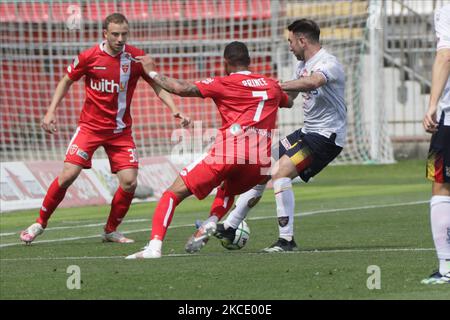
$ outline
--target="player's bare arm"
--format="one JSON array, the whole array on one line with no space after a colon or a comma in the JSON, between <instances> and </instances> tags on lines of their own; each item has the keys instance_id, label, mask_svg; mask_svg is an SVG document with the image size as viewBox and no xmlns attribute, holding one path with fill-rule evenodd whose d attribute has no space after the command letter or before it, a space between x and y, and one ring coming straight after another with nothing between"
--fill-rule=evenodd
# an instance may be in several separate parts
<instances>
[{"instance_id":1,"label":"player's bare arm","mask_svg":"<svg viewBox=\"0 0 450 320\"><path fill-rule=\"evenodd\" d=\"M151 57L147 56L140 56L135 59L142 63L144 69L156 83L164 89L171 93L181 96L188 97L203 97L195 84L182 80L167 77L161 74L155 72L156 65L154 61Z\"/></svg>"},{"instance_id":2,"label":"player's bare arm","mask_svg":"<svg viewBox=\"0 0 450 320\"><path fill-rule=\"evenodd\" d=\"M423 120L423 124L425 131L431 133L436 133L438 125L437 120L437 114L438 103L450 74L450 49L442 49L437 52L435 60L432 71L432 82L430 98L428 109Z\"/></svg>"},{"instance_id":3,"label":"player's bare arm","mask_svg":"<svg viewBox=\"0 0 450 320\"><path fill-rule=\"evenodd\" d=\"M52 134L57 131L56 122L56 117L55 112L60 102L64 98L73 82L66 74L58 84L47 112L42 121L41 126L46 132Z\"/></svg>"},{"instance_id":4,"label":"player's bare arm","mask_svg":"<svg viewBox=\"0 0 450 320\"><path fill-rule=\"evenodd\" d=\"M180 120L180 123L182 127L187 127L191 123L191 119L183 114L180 110L175 104L170 93L154 82L150 84L161 101L171 110L173 117Z\"/></svg>"},{"instance_id":5,"label":"player's bare arm","mask_svg":"<svg viewBox=\"0 0 450 320\"><path fill-rule=\"evenodd\" d=\"M286 82L280 83L281 88L285 91L307 92L318 88L325 84L327 80L323 74L319 73L315 73L310 76L300 78L300 79L288 81Z\"/></svg>"}]
</instances>

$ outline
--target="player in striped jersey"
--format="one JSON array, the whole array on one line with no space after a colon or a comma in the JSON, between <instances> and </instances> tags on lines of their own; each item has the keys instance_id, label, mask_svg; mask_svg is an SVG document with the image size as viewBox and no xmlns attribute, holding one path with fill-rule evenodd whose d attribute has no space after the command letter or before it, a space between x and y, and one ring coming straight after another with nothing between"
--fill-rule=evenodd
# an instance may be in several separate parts
<instances>
[{"instance_id":1,"label":"player in striped jersey","mask_svg":"<svg viewBox=\"0 0 450 320\"><path fill-rule=\"evenodd\" d=\"M104 22L104 41L80 53L67 68L67 73L59 83L47 112L42 122L42 128L48 133L53 134L56 130L56 110L60 102L66 95L72 84L84 76L86 97L79 121L79 125L67 149L62 173L51 183L44 199L37 221L21 233L20 239L28 244L44 231L51 215L64 198L68 187L74 182L82 170L91 167L91 158L98 147L103 146L108 156L112 172L118 174L119 186L112 200L109 218L104 228L103 241L125 243L134 242L116 230L129 209L137 185L138 163L137 153L131 130L132 122L130 108L132 97L138 81L142 77L154 90L162 102L169 107L175 117L180 119L183 126L189 125L190 120L182 115L174 103L170 94L155 83L145 72L141 64L136 62L133 57L142 56L144 51L127 44L129 30L127 18L118 12L107 16Z\"/></svg>"},{"instance_id":2,"label":"player in striped jersey","mask_svg":"<svg viewBox=\"0 0 450 320\"><path fill-rule=\"evenodd\" d=\"M421 282L427 284L433 284L450 283L450 3L435 12L435 27L437 39L437 52L432 71L432 86L428 109L423 121L424 130L432 134L427 165L427 178L433 181L432 188L432 195L430 203L430 213L433 238L439 262L439 270Z\"/></svg>"}]
</instances>

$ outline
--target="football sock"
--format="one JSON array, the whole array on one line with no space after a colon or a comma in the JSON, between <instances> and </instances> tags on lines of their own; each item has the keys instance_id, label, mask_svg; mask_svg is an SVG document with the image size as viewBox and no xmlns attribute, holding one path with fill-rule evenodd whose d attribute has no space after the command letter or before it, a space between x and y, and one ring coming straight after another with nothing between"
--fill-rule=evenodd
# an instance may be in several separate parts
<instances>
[{"instance_id":1,"label":"football sock","mask_svg":"<svg viewBox=\"0 0 450 320\"><path fill-rule=\"evenodd\" d=\"M177 196L173 192L166 190L159 201L154 213L152 221L152 225L151 240L163 240L167 231L167 229L170 224L176 207L179 203Z\"/></svg>"},{"instance_id":2,"label":"football sock","mask_svg":"<svg viewBox=\"0 0 450 320\"><path fill-rule=\"evenodd\" d=\"M110 212L106 225L104 229L106 233L114 232L117 228L119 224L120 224L127 213L132 201L134 196L134 192L126 192L119 186L112 200Z\"/></svg>"},{"instance_id":3,"label":"football sock","mask_svg":"<svg viewBox=\"0 0 450 320\"><path fill-rule=\"evenodd\" d=\"M64 198L67 190L67 188L62 188L59 186L58 177L50 184L46 195L39 213L39 218L35 221L42 225L43 228L46 228L49 219L52 214L57 207Z\"/></svg>"},{"instance_id":4,"label":"football sock","mask_svg":"<svg viewBox=\"0 0 450 320\"><path fill-rule=\"evenodd\" d=\"M293 237L293 226L295 201L294 194L292 188L292 182L290 178L279 178L273 182L274 190L276 201L278 222L279 224L279 237L288 240L286 241L291 241Z\"/></svg>"},{"instance_id":5,"label":"football sock","mask_svg":"<svg viewBox=\"0 0 450 320\"><path fill-rule=\"evenodd\" d=\"M162 247L162 241L157 239L152 239L154 240L150 240L147 247L146 246L145 250L160 251L161 251Z\"/></svg>"},{"instance_id":6,"label":"football sock","mask_svg":"<svg viewBox=\"0 0 450 320\"><path fill-rule=\"evenodd\" d=\"M239 196L236 202L236 206L230 213L224 222L224 228L227 229L230 227L234 229L237 229L239 225L246 217L248 213L255 204L255 201L259 200L263 193L265 189L266 185L264 184L262 185L257 185L251 189L244 193Z\"/></svg>"},{"instance_id":7,"label":"football sock","mask_svg":"<svg viewBox=\"0 0 450 320\"><path fill-rule=\"evenodd\" d=\"M436 195L431 198L430 204L431 212L431 223L433 238L439 261L439 272L443 275L450 272L450 196L442 196Z\"/></svg>"},{"instance_id":8,"label":"football sock","mask_svg":"<svg viewBox=\"0 0 450 320\"><path fill-rule=\"evenodd\" d=\"M234 196L225 196L225 191L220 187L218 188L217 189L217 193L210 210L210 216L216 216L217 220L221 220L226 214L230 209L234 202Z\"/></svg>"}]
</instances>

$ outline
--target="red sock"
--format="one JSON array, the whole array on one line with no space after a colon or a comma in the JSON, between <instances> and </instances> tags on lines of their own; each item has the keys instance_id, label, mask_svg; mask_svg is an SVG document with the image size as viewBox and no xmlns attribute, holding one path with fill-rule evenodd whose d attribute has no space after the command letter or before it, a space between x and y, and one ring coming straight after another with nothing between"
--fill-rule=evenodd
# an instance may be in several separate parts
<instances>
[{"instance_id":1,"label":"red sock","mask_svg":"<svg viewBox=\"0 0 450 320\"><path fill-rule=\"evenodd\" d=\"M134 196L134 192L126 192L119 186L112 200L110 213L108 218L107 223L104 229L106 233L114 232L122 221L127 213L132 201Z\"/></svg>"},{"instance_id":2,"label":"red sock","mask_svg":"<svg viewBox=\"0 0 450 320\"><path fill-rule=\"evenodd\" d=\"M64 198L67 190L67 188L60 188L57 177L50 185L46 195L39 213L40 217L36 221L44 228L46 227L49 219L52 214L57 207Z\"/></svg>"},{"instance_id":3,"label":"red sock","mask_svg":"<svg viewBox=\"0 0 450 320\"><path fill-rule=\"evenodd\" d=\"M225 216L232 206L234 202L234 196L225 196L225 192L220 186L217 190L217 193L210 210L210 216L214 215L217 216L217 217L219 221Z\"/></svg>"},{"instance_id":4,"label":"red sock","mask_svg":"<svg viewBox=\"0 0 450 320\"><path fill-rule=\"evenodd\" d=\"M175 209L179 202L177 196L173 192L166 190L159 201L154 213L152 221L152 225L151 240L154 239L164 240L167 229L171 222Z\"/></svg>"}]
</instances>

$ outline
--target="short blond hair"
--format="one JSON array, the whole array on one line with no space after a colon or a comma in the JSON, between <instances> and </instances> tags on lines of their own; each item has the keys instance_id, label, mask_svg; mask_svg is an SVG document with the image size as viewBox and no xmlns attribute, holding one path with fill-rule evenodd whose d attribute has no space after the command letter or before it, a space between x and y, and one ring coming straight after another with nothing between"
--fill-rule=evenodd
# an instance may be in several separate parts
<instances>
[{"instance_id":1,"label":"short blond hair","mask_svg":"<svg viewBox=\"0 0 450 320\"><path fill-rule=\"evenodd\" d=\"M112 14L107 16L104 21L103 23L103 27L106 31L110 23L120 24L124 23L128 24L128 20L127 19L123 14L119 13L114 13Z\"/></svg>"}]
</instances>

